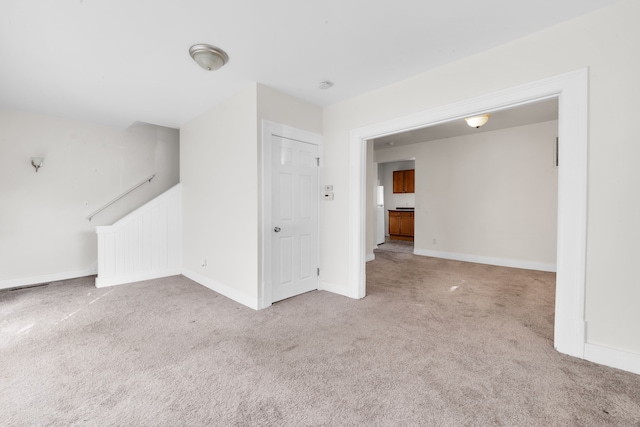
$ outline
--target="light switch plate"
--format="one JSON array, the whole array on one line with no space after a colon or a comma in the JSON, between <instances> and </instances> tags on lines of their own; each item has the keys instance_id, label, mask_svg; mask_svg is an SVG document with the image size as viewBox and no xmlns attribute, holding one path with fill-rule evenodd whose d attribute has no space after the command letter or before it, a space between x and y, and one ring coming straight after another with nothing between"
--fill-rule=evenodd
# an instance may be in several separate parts
<instances>
[{"instance_id":1,"label":"light switch plate","mask_svg":"<svg viewBox=\"0 0 640 427\"><path fill-rule=\"evenodd\" d=\"M334 200L334 193L332 192L325 192L324 195L324 200Z\"/></svg>"}]
</instances>

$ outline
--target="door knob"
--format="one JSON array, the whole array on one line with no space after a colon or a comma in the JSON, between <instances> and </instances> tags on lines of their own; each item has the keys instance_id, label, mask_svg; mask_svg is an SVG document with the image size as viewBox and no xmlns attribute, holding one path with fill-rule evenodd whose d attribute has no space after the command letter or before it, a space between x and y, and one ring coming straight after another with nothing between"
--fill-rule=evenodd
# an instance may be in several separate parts
<instances>
[{"instance_id":1,"label":"door knob","mask_svg":"<svg viewBox=\"0 0 640 427\"><path fill-rule=\"evenodd\" d=\"M281 228L276 226L274 229L274 232L280 232L281 230Z\"/></svg>"}]
</instances>

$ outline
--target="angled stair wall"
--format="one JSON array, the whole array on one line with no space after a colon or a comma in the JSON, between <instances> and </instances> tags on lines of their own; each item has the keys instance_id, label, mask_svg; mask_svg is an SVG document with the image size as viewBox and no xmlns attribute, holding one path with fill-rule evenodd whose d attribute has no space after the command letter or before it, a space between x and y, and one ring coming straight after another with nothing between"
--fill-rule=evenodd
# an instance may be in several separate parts
<instances>
[{"instance_id":1,"label":"angled stair wall","mask_svg":"<svg viewBox=\"0 0 640 427\"><path fill-rule=\"evenodd\" d=\"M103 287L181 274L181 185L178 184L167 191L129 214L110 226L97 226L96 231L98 238L98 275L96 279L96 287Z\"/></svg>"}]
</instances>

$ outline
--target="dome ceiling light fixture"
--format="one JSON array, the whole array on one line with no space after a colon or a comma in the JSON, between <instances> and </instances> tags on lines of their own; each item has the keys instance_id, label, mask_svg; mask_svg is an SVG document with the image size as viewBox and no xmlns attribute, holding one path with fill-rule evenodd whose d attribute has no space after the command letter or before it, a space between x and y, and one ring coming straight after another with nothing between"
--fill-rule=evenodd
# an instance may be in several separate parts
<instances>
[{"instance_id":1,"label":"dome ceiling light fixture","mask_svg":"<svg viewBox=\"0 0 640 427\"><path fill-rule=\"evenodd\" d=\"M488 119L489 121L490 114L486 114L482 115L476 116L465 118L465 120L470 127L480 128L482 126L487 123Z\"/></svg>"},{"instance_id":2,"label":"dome ceiling light fixture","mask_svg":"<svg viewBox=\"0 0 640 427\"><path fill-rule=\"evenodd\" d=\"M195 44L189 48L189 54L198 65L202 68L209 71L213 71L217 70L226 64L229 60L229 55L221 49L211 45L205 44Z\"/></svg>"},{"instance_id":3,"label":"dome ceiling light fixture","mask_svg":"<svg viewBox=\"0 0 640 427\"><path fill-rule=\"evenodd\" d=\"M322 81L318 83L318 88L322 90L326 90L329 89L334 86L334 83L330 81L326 80L327 81Z\"/></svg>"}]
</instances>

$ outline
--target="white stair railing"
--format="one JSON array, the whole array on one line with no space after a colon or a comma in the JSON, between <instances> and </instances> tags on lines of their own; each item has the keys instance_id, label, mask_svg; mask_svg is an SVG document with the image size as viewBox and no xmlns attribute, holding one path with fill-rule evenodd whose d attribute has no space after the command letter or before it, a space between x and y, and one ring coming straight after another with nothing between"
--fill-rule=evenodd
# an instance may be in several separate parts
<instances>
[{"instance_id":1,"label":"white stair railing","mask_svg":"<svg viewBox=\"0 0 640 427\"><path fill-rule=\"evenodd\" d=\"M89 215L87 218L90 222L93 217L119 200L144 184L151 181L155 176L155 173L149 177L127 190L98 209Z\"/></svg>"}]
</instances>

